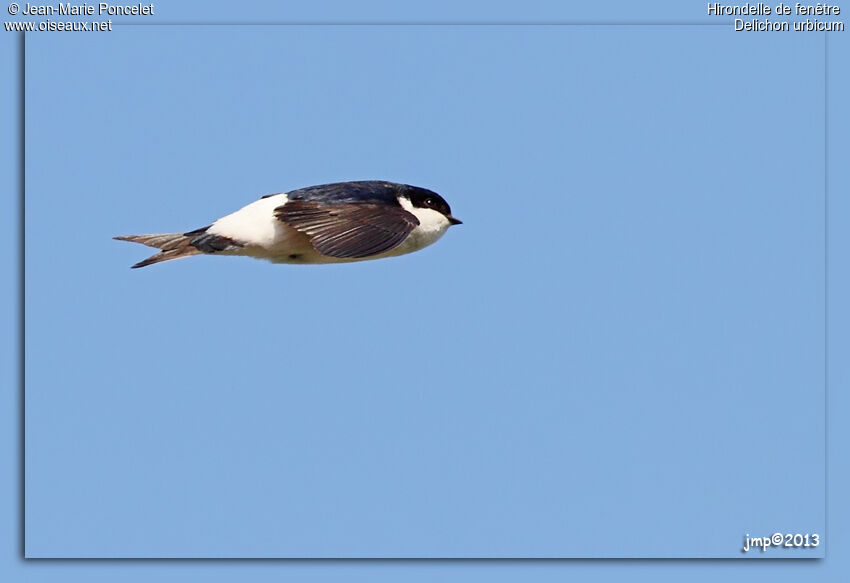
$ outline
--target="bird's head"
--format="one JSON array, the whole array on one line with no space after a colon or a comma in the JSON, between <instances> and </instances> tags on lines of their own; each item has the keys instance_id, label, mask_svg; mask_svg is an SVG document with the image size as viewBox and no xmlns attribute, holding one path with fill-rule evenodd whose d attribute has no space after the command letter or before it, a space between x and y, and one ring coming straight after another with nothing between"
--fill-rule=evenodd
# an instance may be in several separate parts
<instances>
[{"instance_id":1,"label":"bird's head","mask_svg":"<svg viewBox=\"0 0 850 583\"><path fill-rule=\"evenodd\" d=\"M462 224L460 220L452 216L450 206L442 196L430 190L414 186L404 185L399 190L399 201L407 210L415 215L423 225L434 223L443 223L443 227Z\"/></svg>"}]
</instances>

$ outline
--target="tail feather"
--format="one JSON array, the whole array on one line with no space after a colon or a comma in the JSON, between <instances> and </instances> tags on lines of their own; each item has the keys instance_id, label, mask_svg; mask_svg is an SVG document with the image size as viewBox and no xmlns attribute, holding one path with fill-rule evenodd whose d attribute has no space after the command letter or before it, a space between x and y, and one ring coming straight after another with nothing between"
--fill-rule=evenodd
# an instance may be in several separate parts
<instances>
[{"instance_id":1,"label":"tail feather","mask_svg":"<svg viewBox=\"0 0 850 583\"><path fill-rule=\"evenodd\" d=\"M190 245L196 234L169 233L167 234L153 234L122 236L113 237L117 240L133 242L160 249L160 253L154 255L132 266L132 268L138 268L165 261L201 254L202 250Z\"/></svg>"}]
</instances>

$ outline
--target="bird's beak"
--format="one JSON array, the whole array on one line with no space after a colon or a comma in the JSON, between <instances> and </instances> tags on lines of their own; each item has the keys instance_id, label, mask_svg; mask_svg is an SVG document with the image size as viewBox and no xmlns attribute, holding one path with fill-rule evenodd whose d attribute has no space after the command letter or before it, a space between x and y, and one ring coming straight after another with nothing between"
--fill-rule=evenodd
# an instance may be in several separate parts
<instances>
[{"instance_id":1,"label":"bird's beak","mask_svg":"<svg viewBox=\"0 0 850 583\"><path fill-rule=\"evenodd\" d=\"M449 221L451 225L458 225L462 224L462 221L450 215L446 217Z\"/></svg>"}]
</instances>

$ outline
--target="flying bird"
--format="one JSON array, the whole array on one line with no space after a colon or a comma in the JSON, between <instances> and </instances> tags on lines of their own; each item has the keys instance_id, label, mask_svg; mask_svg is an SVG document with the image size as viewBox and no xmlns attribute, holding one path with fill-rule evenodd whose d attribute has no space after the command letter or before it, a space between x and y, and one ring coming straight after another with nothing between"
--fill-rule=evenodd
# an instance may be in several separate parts
<instances>
[{"instance_id":1,"label":"flying bird","mask_svg":"<svg viewBox=\"0 0 850 583\"><path fill-rule=\"evenodd\" d=\"M134 242L157 248L160 252L132 266L137 268L169 260L203 254L248 256L277 263L300 264L315 264L359 261L407 254L421 249L437 241L451 225L462 224L454 217L448 204L438 193L419 187L383 181L353 181L312 186L285 193L267 195L206 227L182 233L117 236L117 240Z\"/></svg>"}]
</instances>

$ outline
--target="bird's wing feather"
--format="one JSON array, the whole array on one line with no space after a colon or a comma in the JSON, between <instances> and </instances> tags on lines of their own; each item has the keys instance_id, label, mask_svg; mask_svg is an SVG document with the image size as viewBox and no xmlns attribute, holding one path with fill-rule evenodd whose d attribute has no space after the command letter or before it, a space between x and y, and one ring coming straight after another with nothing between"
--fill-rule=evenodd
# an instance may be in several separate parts
<instances>
[{"instance_id":1,"label":"bird's wing feather","mask_svg":"<svg viewBox=\"0 0 850 583\"><path fill-rule=\"evenodd\" d=\"M362 258L384 253L398 246L419 223L416 217L402 208L378 204L364 203L338 204L330 205L310 201L294 200L274 209L276 218L310 237L311 243L320 254L337 258Z\"/></svg>"}]
</instances>

